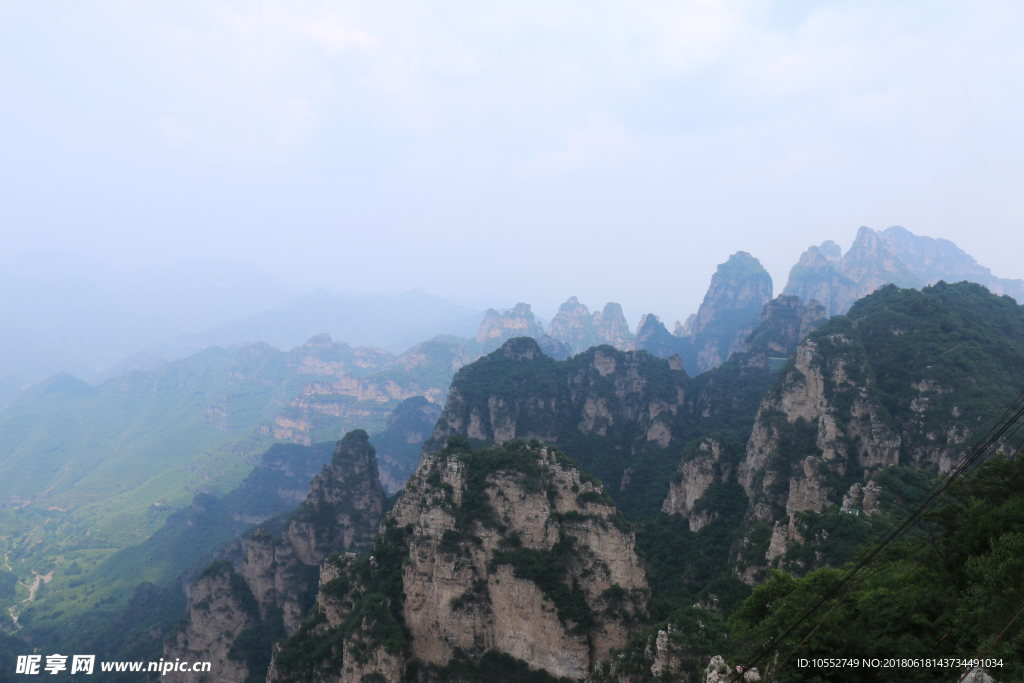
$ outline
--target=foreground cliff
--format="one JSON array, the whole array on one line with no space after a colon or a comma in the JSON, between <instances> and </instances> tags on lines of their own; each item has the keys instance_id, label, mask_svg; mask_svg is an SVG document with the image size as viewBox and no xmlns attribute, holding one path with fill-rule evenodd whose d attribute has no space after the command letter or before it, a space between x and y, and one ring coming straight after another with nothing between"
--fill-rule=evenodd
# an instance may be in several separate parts
<instances>
[{"instance_id":1,"label":"foreground cliff","mask_svg":"<svg viewBox=\"0 0 1024 683\"><path fill-rule=\"evenodd\" d=\"M318 587L319 566L329 554L369 546L382 518L384 495L379 481L375 453L364 430L354 430L339 443L331 461L312 482L305 500L287 521L282 533L275 537L265 528L256 528L246 537L244 545L204 570L192 586L188 616L167 639L163 658L212 662L215 680L238 682L262 679L269 663L272 644L296 630L310 608ZM191 674L169 673L168 680L188 680Z\"/></svg>"},{"instance_id":2,"label":"foreground cliff","mask_svg":"<svg viewBox=\"0 0 1024 683\"><path fill-rule=\"evenodd\" d=\"M502 446L473 451L465 439L453 438L443 450L426 457L387 520L369 558L335 555L324 564L315 614L276 652L269 680L277 681L450 680L463 668L497 662L540 670L557 678L584 679L643 623L648 592L642 563L634 549L634 535L599 484L557 451L520 441L508 441Z\"/></svg>"},{"instance_id":3,"label":"foreground cliff","mask_svg":"<svg viewBox=\"0 0 1024 683\"><path fill-rule=\"evenodd\" d=\"M949 471L984 433L1024 387L1024 309L1008 297L996 297L977 284L939 284L920 291L887 287L858 302L846 317L834 318L807 337L760 405L744 457L734 470L750 505L745 535L738 556L738 571L750 582L765 577L768 566L780 564L796 572L844 562L857 544L869 538L872 516L909 505L930 486L930 477Z\"/></svg>"}]
</instances>

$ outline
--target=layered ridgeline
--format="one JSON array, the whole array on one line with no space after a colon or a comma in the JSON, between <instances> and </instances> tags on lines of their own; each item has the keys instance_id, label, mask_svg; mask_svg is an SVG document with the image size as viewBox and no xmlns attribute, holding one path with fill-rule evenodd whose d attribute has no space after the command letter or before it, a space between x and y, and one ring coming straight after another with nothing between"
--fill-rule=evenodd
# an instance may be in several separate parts
<instances>
[{"instance_id":1,"label":"layered ridgeline","mask_svg":"<svg viewBox=\"0 0 1024 683\"><path fill-rule=\"evenodd\" d=\"M830 240L805 251L791 271L784 293L800 296L803 301L814 299L824 305L830 315L843 314L858 300L886 284L917 288L943 280L947 282L971 281L983 285L994 293L1010 295L1018 301L1024 301L1024 281L998 278L950 241L915 235L900 226L894 226L880 232L861 227L849 252L843 256L838 245Z\"/></svg>"},{"instance_id":2,"label":"layered ridgeline","mask_svg":"<svg viewBox=\"0 0 1024 683\"><path fill-rule=\"evenodd\" d=\"M835 571L923 498L937 477L965 455L1024 388L1024 310L1008 297L997 297L976 284L940 284L920 290L885 287L857 303L847 315L834 318L806 336L761 402L749 441L741 448L712 433L685 446L660 518L644 526L637 539L648 560L653 616L662 621L642 632L622 651L618 680L648 680L653 672L694 671L714 654L733 653L733 664L744 660L738 645L771 622L778 630L839 578ZM809 656L875 653L927 656L980 651L1009 621L1013 612L979 605L1001 601L1016 567L1012 547L1020 530L1020 498L1002 499L1019 484L1019 476L999 465L951 501L929 529L937 545L935 558L910 557L911 548L895 551L894 562L859 589L855 600L809 643ZM743 602L730 574L753 586L768 579L772 568L785 570ZM1021 630L1008 632L1003 654L1019 648ZM810 625L778 648L783 658L810 629ZM695 606L685 588L687 584L700 591ZM806 680L791 670L792 680Z\"/></svg>"},{"instance_id":3,"label":"layered ridgeline","mask_svg":"<svg viewBox=\"0 0 1024 683\"><path fill-rule=\"evenodd\" d=\"M267 681L367 681L531 680L582 679L612 655L644 621L648 594L642 562L634 550L634 535L600 485L558 451L513 439L500 446L473 450L467 440L453 436L442 450L427 455L383 526L368 557L334 554L322 566L316 606L297 632L276 649Z\"/></svg>"},{"instance_id":4,"label":"layered ridgeline","mask_svg":"<svg viewBox=\"0 0 1024 683\"><path fill-rule=\"evenodd\" d=\"M825 320L821 308L805 307L793 296L763 305L757 329L748 337L749 345L718 368L694 378L683 371L678 355L664 360L643 351L623 351L607 346L594 347L561 363L543 353L534 339L514 338L493 353L460 370L453 379L448 399L427 448L441 446L449 436L460 435L478 444L499 443L512 438L532 439L557 445L606 484L612 496L628 515L656 513L668 492L669 480L679 450L694 438L716 431L740 447L746 442L760 398L773 379L769 358L789 355L806 333Z\"/></svg>"},{"instance_id":5,"label":"layered ridgeline","mask_svg":"<svg viewBox=\"0 0 1024 683\"><path fill-rule=\"evenodd\" d=\"M283 530L289 516L307 497L311 481L333 457L335 441L310 445L274 444L237 489L222 497L205 493L196 495L191 505L170 514L163 526L142 543L103 556L79 550L67 552L57 570L47 567L31 576L44 579L33 595L30 590L34 582L3 571L10 579L9 591L0 590L0 607L18 636L56 651L90 651L111 660L140 660L158 656L163 637L186 612L185 596L196 576L211 559L234 552L223 547L255 523L275 532ZM372 437L381 457L408 463L411 470L418 461L420 447L434 424L425 412L441 411L420 397L404 401L394 412L390 427ZM4 557L17 568L26 564L20 548ZM27 566L38 567L33 557Z\"/></svg>"},{"instance_id":6,"label":"layered ridgeline","mask_svg":"<svg viewBox=\"0 0 1024 683\"><path fill-rule=\"evenodd\" d=\"M398 490L418 462L419 443L429 434L440 408L427 397L442 401L463 347L440 340L423 344L397 358L377 349L355 349L322 335L287 353L259 344L229 352L214 349L149 372L132 372L93 388L66 375L35 386L0 413L0 496L0 551L15 579L13 596L0 595L0 622L11 628L58 630L69 619L81 620L102 599L98 608L121 607L141 581L167 586L193 562L255 521L295 507L304 498L310 475L301 461L294 465L298 483L284 476L292 464L281 458L279 469L260 467L260 456L277 440L302 445L336 441L346 430L365 425L380 439L384 482ZM218 498L241 484L251 471L290 489L284 500L276 495L242 505ZM196 527L210 530L209 537L178 536L195 514L206 521ZM138 554L167 543L180 548L145 563ZM316 454L315 472L331 455Z\"/></svg>"},{"instance_id":7,"label":"layered ridgeline","mask_svg":"<svg viewBox=\"0 0 1024 683\"><path fill-rule=\"evenodd\" d=\"M192 586L188 615L166 639L164 659L213 662L215 679L225 681L264 680L273 643L295 631L313 603L318 586L319 566L330 554L368 547L382 519L385 499L379 480L375 453L364 430L349 432L338 444L330 462L313 479L304 502L290 516L279 535L261 526L252 530L225 553L225 558L205 567ZM170 673L175 680L188 680L193 674Z\"/></svg>"}]
</instances>

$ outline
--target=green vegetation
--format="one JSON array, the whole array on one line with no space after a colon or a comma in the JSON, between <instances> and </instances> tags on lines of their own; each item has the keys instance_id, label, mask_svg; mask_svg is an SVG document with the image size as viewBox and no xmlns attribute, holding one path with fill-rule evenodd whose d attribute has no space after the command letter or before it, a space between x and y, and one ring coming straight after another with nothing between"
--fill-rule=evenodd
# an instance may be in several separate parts
<instances>
[{"instance_id":1,"label":"green vegetation","mask_svg":"<svg viewBox=\"0 0 1024 683\"><path fill-rule=\"evenodd\" d=\"M799 651L800 657L879 657L896 654L902 657L974 657L991 646L987 658L1003 659L1004 667L991 669L999 680L1019 680L1024 674L1024 623L1016 622L994 646L995 638L1024 604L1024 586L1019 579L1024 571L1024 458L995 457L959 484L927 520L939 532L920 541L909 541L891 550L873 573L838 606L836 598L824 605L815 618L778 645L777 650L783 658L830 609L836 611ZM824 567L799 579L775 570L769 582L754 589L753 595L730 619L730 635L741 643L766 629L773 634L837 582L843 571ZM875 681L949 681L950 670L905 668L872 672ZM780 681L825 681L825 673L788 666L777 675ZM828 681L865 681L863 670L828 671Z\"/></svg>"},{"instance_id":2,"label":"green vegetation","mask_svg":"<svg viewBox=\"0 0 1024 683\"><path fill-rule=\"evenodd\" d=\"M575 537L566 535L563 530L557 543L549 551L517 547L501 551L494 551L489 567L492 572L498 565L512 565L515 577L533 581L555 606L560 620L574 623L573 632L581 634L587 633L594 620L593 613L582 590L575 581L568 582L571 565L578 555Z\"/></svg>"},{"instance_id":3,"label":"green vegetation","mask_svg":"<svg viewBox=\"0 0 1024 683\"><path fill-rule=\"evenodd\" d=\"M273 652L273 645L283 639L286 635L283 618L283 610L279 607L271 606L262 620L240 632L236 637L228 655L232 659L245 662L249 672L246 683L262 683L266 678Z\"/></svg>"},{"instance_id":4,"label":"green vegetation","mask_svg":"<svg viewBox=\"0 0 1024 683\"><path fill-rule=\"evenodd\" d=\"M357 661L365 661L375 648L382 647L391 654L402 654L409 643L409 634L404 625L401 606L403 602L402 565L408 553L408 543L412 533L412 527L399 528L392 518L385 523L384 532L377 536L370 554L354 561L334 555L328 559L342 574L328 585L328 594L346 605L350 609L341 624L327 630L326 634L319 633L326 620L324 614L316 610L300 627L298 631L282 643L277 658L279 671L285 672L284 681L315 680L336 674L340 671L346 652Z\"/></svg>"}]
</instances>

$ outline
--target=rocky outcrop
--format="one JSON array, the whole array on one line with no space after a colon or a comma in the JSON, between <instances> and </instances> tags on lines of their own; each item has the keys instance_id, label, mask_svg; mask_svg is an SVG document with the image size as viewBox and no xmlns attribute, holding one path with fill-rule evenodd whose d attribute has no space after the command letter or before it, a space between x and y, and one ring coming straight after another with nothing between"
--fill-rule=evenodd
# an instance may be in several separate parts
<instances>
[{"instance_id":1,"label":"rocky outcrop","mask_svg":"<svg viewBox=\"0 0 1024 683\"><path fill-rule=\"evenodd\" d=\"M888 241L883 235L862 225L851 248L843 258L842 265L842 274L857 285L862 297L887 284L893 284L902 288L920 288L925 284L897 255Z\"/></svg>"},{"instance_id":2,"label":"rocky outcrop","mask_svg":"<svg viewBox=\"0 0 1024 683\"><path fill-rule=\"evenodd\" d=\"M594 326L599 337L606 343L620 350L630 350L634 342L620 304L609 301L600 312L593 312L593 318Z\"/></svg>"},{"instance_id":3,"label":"rocky outcrop","mask_svg":"<svg viewBox=\"0 0 1024 683\"><path fill-rule=\"evenodd\" d=\"M671 483L669 493L664 502L662 511L667 514L677 514L688 520L691 531L696 532L715 519L717 512L713 507L698 505L713 484L728 481L735 472L735 466L722 460L723 447L720 436L708 436L689 446L685 451L678 470Z\"/></svg>"},{"instance_id":4,"label":"rocky outcrop","mask_svg":"<svg viewBox=\"0 0 1024 683\"><path fill-rule=\"evenodd\" d=\"M548 332L550 336L567 344L574 354L600 344L608 344L622 350L627 349L633 340L620 305L616 303L607 303L602 311L595 311L592 315L586 306L580 303L576 297L571 297L561 305L558 312L549 325Z\"/></svg>"},{"instance_id":5,"label":"rocky outcrop","mask_svg":"<svg viewBox=\"0 0 1024 683\"><path fill-rule=\"evenodd\" d=\"M756 327L763 308L773 297L771 277L756 258L743 251L734 254L724 263L719 266L692 325L691 337L695 350L698 370L703 372L719 366L735 352L742 350L744 340Z\"/></svg>"},{"instance_id":6,"label":"rocky outcrop","mask_svg":"<svg viewBox=\"0 0 1024 683\"><path fill-rule=\"evenodd\" d=\"M643 317L638 328L636 347L662 357L678 353L686 371L693 376L719 366L735 353L743 350L743 342L758 324L759 317L765 304L772 299L772 279L757 259L745 252L737 252L718 268L698 312L683 325L678 325L674 334L669 332L656 316L648 315Z\"/></svg>"},{"instance_id":7,"label":"rocky outcrop","mask_svg":"<svg viewBox=\"0 0 1024 683\"><path fill-rule=\"evenodd\" d=\"M360 681L370 674L397 683L411 664L427 680L446 680L443 670L457 657L476 659L488 653L501 653L558 677L583 680L642 624L648 594L642 561L634 552L635 537L599 485L556 451L515 440L491 449L472 451L464 439L453 438L444 450L426 456L382 529L383 534L367 562L334 555L324 566L316 616L274 656L273 681L308 680ZM372 587L380 585L385 576L400 582L401 603L387 602L388 615L368 612L366 601ZM300 653L330 641L344 660L314 662L304 671L295 670ZM393 622L396 641L380 637ZM361 628L353 628L352 613L364 614Z\"/></svg>"},{"instance_id":8,"label":"rocky outcrop","mask_svg":"<svg viewBox=\"0 0 1024 683\"><path fill-rule=\"evenodd\" d=\"M253 672L260 678L272 643L297 629L307 613L316 590L319 566L329 554L369 545L381 521L384 497L378 477L375 453L364 430L355 430L340 441L331 460L313 480L305 500L289 519L281 536L275 537L264 528L256 528L224 553L226 558L211 565L199 576L192 590L189 610L183 627L165 647L165 656L213 662L212 674L216 680L242 682ZM244 648L235 648L241 633L247 629Z\"/></svg>"},{"instance_id":9,"label":"rocky outcrop","mask_svg":"<svg viewBox=\"0 0 1024 683\"><path fill-rule=\"evenodd\" d=\"M245 583L228 562L220 561L205 568L192 587L190 608L187 620L169 635L165 643L164 658L169 661L209 662L217 680L242 682L248 678L249 671L245 662L233 659L230 655L235 637L259 619L259 611L254 598ZM165 674L164 679L174 683L182 683L195 679L191 672L172 672Z\"/></svg>"},{"instance_id":10,"label":"rocky outcrop","mask_svg":"<svg viewBox=\"0 0 1024 683\"><path fill-rule=\"evenodd\" d=\"M1019 387L1024 366L1024 348L1011 330L1024 331L1024 312L1009 299L994 296L976 284L939 284L919 291L886 286L858 302L847 317L837 316L810 334L798 347L792 360L762 401L737 475L750 503L748 540L759 534L767 562L778 561L793 546L823 539L808 537L809 522L841 509L861 516L884 512L879 470L897 465L940 473L949 471L986 427L999 419L998 405L1010 405L1018 389L996 389L1009 367ZM999 393L998 399L983 396L980 385ZM990 344L1001 346L997 362ZM829 561L825 556L809 563ZM981 344L979 334L989 339Z\"/></svg>"},{"instance_id":11,"label":"rocky outcrop","mask_svg":"<svg viewBox=\"0 0 1024 683\"><path fill-rule=\"evenodd\" d=\"M797 265L791 271L783 294L799 296L805 303L813 299L821 303L831 315L845 314L855 301L888 284L894 284L900 287L922 287L925 283L897 255L890 242L885 236L866 227L861 227L851 248L840 260L826 257L819 248L811 247L802 255Z\"/></svg>"},{"instance_id":12,"label":"rocky outcrop","mask_svg":"<svg viewBox=\"0 0 1024 683\"><path fill-rule=\"evenodd\" d=\"M458 435L488 443L500 443L511 438L538 439L547 443L558 443L573 435L609 437L621 439L625 456L648 447L666 448L674 437L673 429L681 404L685 402L688 379L684 373L671 370L668 362L643 353L618 351L607 346L594 347L561 364L544 355L533 339L520 338L507 341L499 350L460 371L452 385L447 404L435 428L432 444L441 445L449 436ZM598 474L606 481L620 481L628 462L624 458L621 470Z\"/></svg>"},{"instance_id":13,"label":"rocky outcrop","mask_svg":"<svg viewBox=\"0 0 1024 683\"><path fill-rule=\"evenodd\" d=\"M510 310L500 313L494 309L488 309L476 335L476 341L486 348L493 348L510 338L523 336L534 337L541 337L544 333L543 327L536 323L530 305L520 302Z\"/></svg>"},{"instance_id":14,"label":"rocky outcrop","mask_svg":"<svg viewBox=\"0 0 1024 683\"><path fill-rule=\"evenodd\" d=\"M382 517L384 495L379 479L375 451L365 430L353 430L340 443L330 464L324 466L322 473L313 478L305 501L292 516L281 539L293 549L299 561L306 565L317 566L331 553L369 544Z\"/></svg>"},{"instance_id":15,"label":"rocky outcrop","mask_svg":"<svg viewBox=\"0 0 1024 683\"><path fill-rule=\"evenodd\" d=\"M845 313L849 308L862 294L859 286L841 273L841 264L825 256L818 247L811 246L801 256L798 262L791 270L783 295L799 297L803 302L817 301L824 307L829 316Z\"/></svg>"}]
</instances>

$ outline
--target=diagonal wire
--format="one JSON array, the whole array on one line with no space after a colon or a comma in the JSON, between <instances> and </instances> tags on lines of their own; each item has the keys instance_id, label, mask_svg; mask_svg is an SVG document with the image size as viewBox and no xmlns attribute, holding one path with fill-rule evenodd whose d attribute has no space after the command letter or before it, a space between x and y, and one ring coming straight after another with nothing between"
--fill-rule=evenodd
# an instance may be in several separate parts
<instances>
[{"instance_id":1,"label":"diagonal wire","mask_svg":"<svg viewBox=\"0 0 1024 683\"><path fill-rule=\"evenodd\" d=\"M760 661L780 642L787 637L826 602L834 597L866 567L877 559L886 548L898 538L907 532L910 526L915 523L929 506L948 490L950 486L995 444L1001 440L1012 427L1017 426L1010 435L1015 434L1020 427L1017 423L1024 415L1024 392L1021 392L1009 407L980 441L961 460L941 484L934 485L930 491L938 487L925 501L912 512L908 510L902 517L891 525L883 540L842 579L813 605L791 626L780 636L773 638L761 647L742 664L742 670L746 670Z\"/></svg>"}]
</instances>

